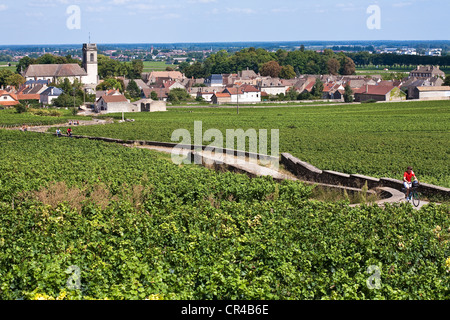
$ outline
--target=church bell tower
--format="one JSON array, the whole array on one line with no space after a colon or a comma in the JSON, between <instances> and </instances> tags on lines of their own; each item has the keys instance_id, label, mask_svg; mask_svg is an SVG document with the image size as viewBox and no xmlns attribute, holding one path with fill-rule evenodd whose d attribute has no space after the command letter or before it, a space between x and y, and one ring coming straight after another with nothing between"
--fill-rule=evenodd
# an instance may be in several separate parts
<instances>
[{"instance_id":1,"label":"church bell tower","mask_svg":"<svg viewBox=\"0 0 450 320\"><path fill-rule=\"evenodd\" d=\"M90 44L83 44L83 67L88 75L84 79L83 83L86 85L98 85L98 54L97 45L89 43Z\"/></svg>"}]
</instances>

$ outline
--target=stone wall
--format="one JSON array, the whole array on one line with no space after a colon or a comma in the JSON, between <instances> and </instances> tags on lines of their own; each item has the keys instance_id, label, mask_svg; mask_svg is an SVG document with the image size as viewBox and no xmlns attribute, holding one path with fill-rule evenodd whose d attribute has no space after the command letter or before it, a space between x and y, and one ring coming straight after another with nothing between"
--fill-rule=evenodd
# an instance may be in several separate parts
<instances>
[{"instance_id":1,"label":"stone wall","mask_svg":"<svg viewBox=\"0 0 450 320\"><path fill-rule=\"evenodd\" d=\"M355 188L362 188L367 183L369 189L373 189L379 187L388 187L400 190L403 188L403 182L400 180L388 178L379 178L381 179L355 174L346 174L338 172L326 170L321 170L295 157L288 153L281 153L281 164L283 164L287 170L296 175L299 179L314 182L328 184L332 184ZM446 199L450 199L450 189L425 183L420 183L418 191L426 196L433 196L438 195Z\"/></svg>"}]
</instances>

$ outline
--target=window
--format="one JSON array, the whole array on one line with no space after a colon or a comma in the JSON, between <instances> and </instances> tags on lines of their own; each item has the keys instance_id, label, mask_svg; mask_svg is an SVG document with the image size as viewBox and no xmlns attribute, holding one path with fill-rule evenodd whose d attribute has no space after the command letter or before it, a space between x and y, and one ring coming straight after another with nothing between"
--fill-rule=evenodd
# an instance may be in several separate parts
<instances>
[{"instance_id":1,"label":"window","mask_svg":"<svg viewBox=\"0 0 450 320\"><path fill-rule=\"evenodd\" d=\"M95 57L94 53L91 53L90 56L90 61L93 62L95 61L94 58Z\"/></svg>"}]
</instances>

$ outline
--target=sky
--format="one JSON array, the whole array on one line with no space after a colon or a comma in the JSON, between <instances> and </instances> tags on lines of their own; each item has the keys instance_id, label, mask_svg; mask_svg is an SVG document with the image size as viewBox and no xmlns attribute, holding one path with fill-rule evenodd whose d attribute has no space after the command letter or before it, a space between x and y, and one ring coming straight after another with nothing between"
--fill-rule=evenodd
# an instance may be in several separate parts
<instances>
[{"instance_id":1,"label":"sky","mask_svg":"<svg viewBox=\"0 0 450 320\"><path fill-rule=\"evenodd\" d=\"M93 43L167 43L273 41L302 41L389 40L449 40L450 23L448 17L450 2L446 0L325 0L308 1L300 0L281 0L275 1L259 0L5 0L0 0L0 18L1 30L0 45L29 44L72 44L89 42L89 32Z\"/></svg>"}]
</instances>

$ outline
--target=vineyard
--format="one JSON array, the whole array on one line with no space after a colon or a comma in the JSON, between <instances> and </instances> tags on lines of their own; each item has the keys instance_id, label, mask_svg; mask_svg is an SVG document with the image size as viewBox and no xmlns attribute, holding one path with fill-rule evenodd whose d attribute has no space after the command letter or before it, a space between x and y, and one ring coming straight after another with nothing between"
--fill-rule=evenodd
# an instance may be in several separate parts
<instances>
[{"instance_id":1,"label":"vineyard","mask_svg":"<svg viewBox=\"0 0 450 320\"><path fill-rule=\"evenodd\" d=\"M126 114L127 118L136 119L134 123L113 124L105 126L77 128L75 134L137 140L146 140L171 142L172 131L182 128L188 129L194 136L194 121L202 121L203 132L211 128L217 128L225 135L227 129L269 129L280 129L280 152L288 152L299 158L320 168L353 174L363 174L375 177L386 177L401 179L405 168L412 165L420 181L445 187L450 187L449 157L450 147L450 101L431 101L429 102L385 103L336 106L321 106L281 107L254 109L241 109L239 116L234 109L217 108L199 109L172 109L164 113L152 113ZM115 117L121 119L121 114ZM211 142L203 141L206 145Z\"/></svg>"},{"instance_id":2,"label":"vineyard","mask_svg":"<svg viewBox=\"0 0 450 320\"><path fill-rule=\"evenodd\" d=\"M311 187L292 181L278 183L269 178L249 178L245 175L215 172L196 165L177 166L155 152L95 141L74 139L59 139L51 135L0 130L0 299L308 299L450 299L450 222L448 205L429 205L416 212L409 203L382 209L365 205L351 209L346 202L330 203L310 200ZM366 271L370 266L379 268L381 288L375 289L368 286L371 274ZM79 287L67 288L74 270L80 270Z\"/></svg>"}]
</instances>

